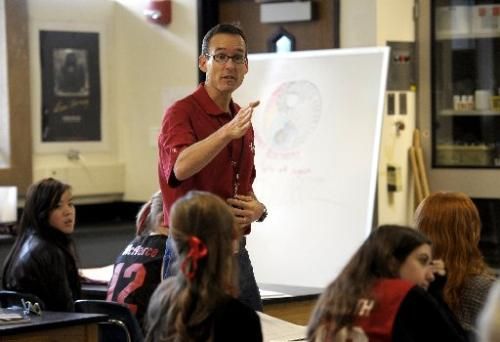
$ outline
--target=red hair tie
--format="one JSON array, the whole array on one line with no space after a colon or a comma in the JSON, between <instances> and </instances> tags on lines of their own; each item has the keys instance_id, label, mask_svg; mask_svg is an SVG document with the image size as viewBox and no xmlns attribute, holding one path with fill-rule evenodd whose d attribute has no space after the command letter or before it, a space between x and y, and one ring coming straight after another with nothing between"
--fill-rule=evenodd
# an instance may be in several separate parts
<instances>
[{"instance_id":1,"label":"red hair tie","mask_svg":"<svg viewBox=\"0 0 500 342\"><path fill-rule=\"evenodd\" d=\"M206 257L208 251L206 246L200 239L195 236L191 236L188 240L189 246L190 246L189 251L185 259L181 265L181 269L183 273L189 280L193 279L196 273L199 258L200 259Z\"/></svg>"}]
</instances>

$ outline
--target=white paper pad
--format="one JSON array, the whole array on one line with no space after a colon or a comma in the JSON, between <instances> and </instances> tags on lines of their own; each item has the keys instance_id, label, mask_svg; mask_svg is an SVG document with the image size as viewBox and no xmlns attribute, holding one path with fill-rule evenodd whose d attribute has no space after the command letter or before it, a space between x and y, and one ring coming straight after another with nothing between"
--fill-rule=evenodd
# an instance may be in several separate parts
<instances>
[{"instance_id":1,"label":"white paper pad","mask_svg":"<svg viewBox=\"0 0 500 342\"><path fill-rule=\"evenodd\" d=\"M111 279L113 271L114 265L108 265L106 266L94 268L84 268L79 270L81 275L84 277L97 282L108 283Z\"/></svg>"},{"instance_id":2,"label":"white paper pad","mask_svg":"<svg viewBox=\"0 0 500 342\"><path fill-rule=\"evenodd\" d=\"M262 327L264 342L277 342L298 340L306 337L306 326L297 325L262 313L258 312Z\"/></svg>"},{"instance_id":3,"label":"white paper pad","mask_svg":"<svg viewBox=\"0 0 500 342\"><path fill-rule=\"evenodd\" d=\"M260 289L259 288L260 295L262 299L273 298L282 298L291 297L291 295L279 292Z\"/></svg>"}]
</instances>

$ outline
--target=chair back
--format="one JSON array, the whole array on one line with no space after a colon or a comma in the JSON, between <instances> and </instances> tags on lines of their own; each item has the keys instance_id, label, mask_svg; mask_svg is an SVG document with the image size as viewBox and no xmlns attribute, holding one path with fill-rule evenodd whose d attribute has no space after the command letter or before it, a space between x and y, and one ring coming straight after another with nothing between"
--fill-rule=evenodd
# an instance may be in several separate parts
<instances>
[{"instance_id":1,"label":"chair back","mask_svg":"<svg viewBox=\"0 0 500 342\"><path fill-rule=\"evenodd\" d=\"M108 321L98 323L99 329L98 342L132 342L132 338L126 325L122 322L118 320L109 319Z\"/></svg>"},{"instance_id":2,"label":"chair back","mask_svg":"<svg viewBox=\"0 0 500 342\"><path fill-rule=\"evenodd\" d=\"M100 313L108 315L108 322L101 325L102 331L101 333L102 341L108 341L119 342L123 341L132 342L142 342L144 339L143 333L137 320L128 307L120 303L106 301L104 300L77 300L75 303L75 309L77 312L90 313ZM117 326L121 326L127 330L129 339L123 338L124 335Z\"/></svg>"},{"instance_id":3,"label":"chair back","mask_svg":"<svg viewBox=\"0 0 500 342\"><path fill-rule=\"evenodd\" d=\"M24 293L15 291L7 290L0 290L0 307L4 308L11 307L18 307L22 308L23 306L22 301L28 301L33 304L38 303L40 307L40 309L44 310L45 306L43 301L37 296L33 294L29 293Z\"/></svg>"}]
</instances>

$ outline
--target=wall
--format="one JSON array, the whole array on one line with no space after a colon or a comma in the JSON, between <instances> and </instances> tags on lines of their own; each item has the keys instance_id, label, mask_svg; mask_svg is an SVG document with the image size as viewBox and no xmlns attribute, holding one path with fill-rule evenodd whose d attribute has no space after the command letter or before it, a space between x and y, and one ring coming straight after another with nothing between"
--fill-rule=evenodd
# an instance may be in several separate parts
<instances>
[{"instance_id":1,"label":"wall","mask_svg":"<svg viewBox=\"0 0 500 342\"><path fill-rule=\"evenodd\" d=\"M385 114L382 132L381 151L379 163L378 183L377 214L377 224L391 223L398 224L411 224L414 204L413 199L413 181L408 162L408 150L411 144L413 131L415 124L415 104L413 100L416 95L412 92L408 92L408 99L411 104L408 115L402 116L398 115L389 117ZM341 34L340 41L341 47L376 46L386 45L388 41L400 41L411 42L415 41L415 31L413 17L414 0L342 0L341 5ZM391 193L387 192L387 164L398 166L399 180L402 186L401 191ZM402 121L406 128L398 132L395 128L395 121Z\"/></svg>"},{"instance_id":2,"label":"wall","mask_svg":"<svg viewBox=\"0 0 500 342\"><path fill-rule=\"evenodd\" d=\"M415 32L413 20L413 6L414 0L341 0L340 7L341 11L340 28L340 39L341 47L356 47L380 45L385 45L387 41L415 41Z\"/></svg>"},{"instance_id":3,"label":"wall","mask_svg":"<svg viewBox=\"0 0 500 342\"><path fill-rule=\"evenodd\" d=\"M196 4L195 0L183 1L172 1L173 20L166 28L147 22L142 13L148 1L128 0L111 1L95 0L75 0L70 2L62 0L29 0L29 15L32 76L31 81L33 97L32 112L34 144L34 180L51 175L73 184L75 195L89 201L96 201L110 199L107 195L111 194L128 201L145 201L157 188L156 163L156 137L164 109L173 100L193 89L197 83L197 69ZM102 107L104 138L102 143L94 145L85 143L41 144L39 131L40 85L38 40L38 28L54 28L73 30L95 30L101 33L102 49L101 69ZM80 151L80 160L70 161L66 155L71 148Z\"/></svg>"},{"instance_id":4,"label":"wall","mask_svg":"<svg viewBox=\"0 0 500 342\"><path fill-rule=\"evenodd\" d=\"M369 0L341 0L340 7L340 45L342 48L351 47L355 47L372 46L377 45L377 39L376 35L377 31L377 1Z\"/></svg>"},{"instance_id":5,"label":"wall","mask_svg":"<svg viewBox=\"0 0 500 342\"><path fill-rule=\"evenodd\" d=\"M385 45L386 41L415 41L415 30L413 16L413 12L414 0L378 0L376 13L377 15L377 41L379 45Z\"/></svg>"},{"instance_id":6,"label":"wall","mask_svg":"<svg viewBox=\"0 0 500 342\"><path fill-rule=\"evenodd\" d=\"M156 139L165 108L174 100L191 92L197 86L197 58L198 54L196 0L181 0L172 2L172 22L166 28L151 24L145 21L142 14L146 1L130 0L120 0L117 4L115 15L116 53L116 111L119 116L117 120L119 131L119 158L126 164L125 187L125 200L140 201L147 199L158 188L157 177L157 150Z\"/></svg>"}]
</instances>

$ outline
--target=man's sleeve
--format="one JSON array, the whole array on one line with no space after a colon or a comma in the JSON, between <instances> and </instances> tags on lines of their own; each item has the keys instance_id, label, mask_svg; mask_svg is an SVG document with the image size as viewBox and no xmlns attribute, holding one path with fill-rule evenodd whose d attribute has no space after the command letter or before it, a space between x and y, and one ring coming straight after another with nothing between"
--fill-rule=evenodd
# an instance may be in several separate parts
<instances>
[{"instance_id":1,"label":"man's sleeve","mask_svg":"<svg viewBox=\"0 0 500 342\"><path fill-rule=\"evenodd\" d=\"M176 187L181 183L175 176L173 169L178 156L183 149L196 141L189 115L189 109L177 103L168 109L165 115L158 141L159 153L159 165L163 177L171 187Z\"/></svg>"}]
</instances>

